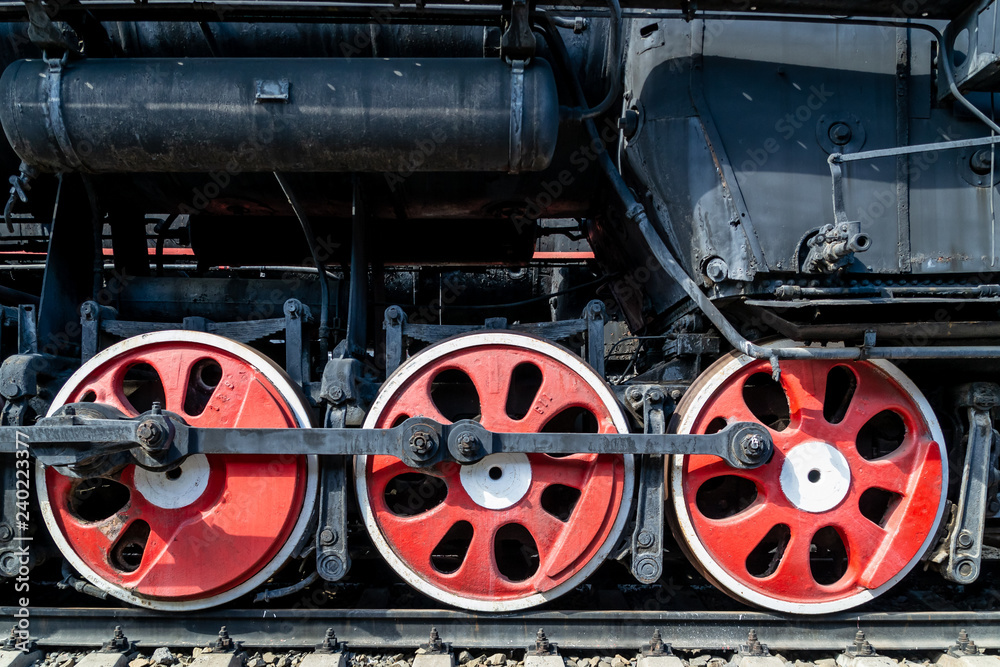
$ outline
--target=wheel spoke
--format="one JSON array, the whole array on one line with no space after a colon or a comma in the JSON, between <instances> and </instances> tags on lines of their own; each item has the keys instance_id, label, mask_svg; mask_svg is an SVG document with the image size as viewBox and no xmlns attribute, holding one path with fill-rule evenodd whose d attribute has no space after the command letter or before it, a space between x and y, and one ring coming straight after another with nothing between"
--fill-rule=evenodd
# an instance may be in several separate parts
<instances>
[{"instance_id":1,"label":"wheel spoke","mask_svg":"<svg viewBox=\"0 0 1000 667\"><path fill-rule=\"evenodd\" d=\"M773 461L754 469L736 469L717 457L701 456L689 456L685 462L685 476L684 480L685 488L694 494L705 483L711 480L726 476L735 476L753 481L757 485L758 490L770 488L778 484L778 476L783 458L775 443L776 449Z\"/></svg>"},{"instance_id":2,"label":"wheel spoke","mask_svg":"<svg viewBox=\"0 0 1000 667\"><path fill-rule=\"evenodd\" d=\"M581 378L562 369L553 369L545 368L543 372L542 383L527 414L521 422L521 431L530 432L539 432L546 428L552 420L569 408L578 407L586 408L600 403L592 388ZM614 429L613 424L602 414L598 419L598 432L607 432ZM596 411L591 411L597 416Z\"/></svg>"},{"instance_id":3,"label":"wheel spoke","mask_svg":"<svg viewBox=\"0 0 1000 667\"><path fill-rule=\"evenodd\" d=\"M829 524L837 528L847 547L850 561L853 567L863 567L864 563L879 558L882 545L887 536L887 532L863 516L855 505L847 505L829 519Z\"/></svg>"},{"instance_id":4,"label":"wheel spoke","mask_svg":"<svg viewBox=\"0 0 1000 667\"><path fill-rule=\"evenodd\" d=\"M812 571L810 560L811 531L812 527L807 525L803 526L791 526L789 541L785 547L784 554L768 584L778 590L796 594L814 592L817 587Z\"/></svg>"},{"instance_id":5,"label":"wheel spoke","mask_svg":"<svg viewBox=\"0 0 1000 667\"><path fill-rule=\"evenodd\" d=\"M148 355L145 360L158 374L164 390L164 402L163 409L180 414L185 414L185 405L191 371L194 364L203 355L193 354L184 350L171 350Z\"/></svg>"},{"instance_id":6,"label":"wheel spoke","mask_svg":"<svg viewBox=\"0 0 1000 667\"><path fill-rule=\"evenodd\" d=\"M531 465L532 487L540 493L546 487L551 484L560 484L580 490L584 489L593 472L600 455L592 454L580 454L563 457L555 458L545 454L529 454L528 457Z\"/></svg>"},{"instance_id":7,"label":"wheel spoke","mask_svg":"<svg viewBox=\"0 0 1000 667\"><path fill-rule=\"evenodd\" d=\"M418 381L404 393L397 396L386 406L379 424L379 428L389 428L397 416L404 415L408 417L422 417L433 420L442 424L448 424L452 422L439 411L431 396L431 387L429 378L423 378Z\"/></svg>"},{"instance_id":8,"label":"wheel spoke","mask_svg":"<svg viewBox=\"0 0 1000 667\"><path fill-rule=\"evenodd\" d=\"M773 506L764 502L758 502L737 515L723 519L708 519L700 516L695 522L704 543L714 553L719 554L719 559L730 569L736 571L745 571L745 563L749 555L761 542L775 526L783 523L788 525L788 516L786 512L776 512ZM697 512L697 508L692 508L692 513Z\"/></svg>"},{"instance_id":9,"label":"wheel spoke","mask_svg":"<svg viewBox=\"0 0 1000 667\"><path fill-rule=\"evenodd\" d=\"M480 400L481 418L480 422L485 428L498 432L516 432L521 430L506 413L506 407L511 385L513 371L519 361L517 357L506 355L483 355L479 357L462 358L456 361L456 366L467 374L474 384Z\"/></svg>"},{"instance_id":10,"label":"wheel spoke","mask_svg":"<svg viewBox=\"0 0 1000 667\"><path fill-rule=\"evenodd\" d=\"M781 375L781 384L787 396L791 418L791 428L807 432L823 428L827 423L823 413L828 371L831 364L797 361L799 362L788 362Z\"/></svg>"},{"instance_id":11,"label":"wheel spoke","mask_svg":"<svg viewBox=\"0 0 1000 667\"><path fill-rule=\"evenodd\" d=\"M873 488L879 488L902 495L907 495L912 479L913 471L901 467L897 461L890 460L878 461L866 461L862 460L856 466L852 460L851 470L856 482L856 493L851 495L860 496L861 492Z\"/></svg>"},{"instance_id":12,"label":"wheel spoke","mask_svg":"<svg viewBox=\"0 0 1000 667\"><path fill-rule=\"evenodd\" d=\"M120 387L115 387L102 382L93 384L90 389L95 392L95 398L94 402L109 405L117 409L127 416L137 416L137 412L125 396ZM78 392L82 394L86 392Z\"/></svg>"}]
</instances>

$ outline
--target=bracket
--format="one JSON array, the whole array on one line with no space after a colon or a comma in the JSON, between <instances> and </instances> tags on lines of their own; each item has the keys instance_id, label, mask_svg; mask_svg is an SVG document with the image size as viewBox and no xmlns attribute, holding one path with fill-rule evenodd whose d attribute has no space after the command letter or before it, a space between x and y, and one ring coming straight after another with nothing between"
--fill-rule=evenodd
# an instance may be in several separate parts
<instances>
[{"instance_id":1,"label":"bracket","mask_svg":"<svg viewBox=\"0 0 1000 667\"><path fill-rule=\"evenodd\" d=\"M592 300L587 305L582 315L582 319L586 322L587 328L586 337L587 343L586 354L588 362L602 378L605 374L605 365L604 361L605 347L605 328L606 312L604 304L599 300Z\"/></svg>"},{"instance_id":2,"label":"bracket","mask_svg":"<svg viewBox=\"0 0 1000 667\"><path fill-rule=\"evenodd\" d=\"M303 324L312 320L310 308L297 299L288 299L284 304L283 309L285 320L285 347L286 357L285 368L287 373L294 383L304 387L310 382L310 370L308 345L304 335Z\"/></svg>"},{"instance_id":3,"label":"bracket","mask_svg":"<svg viewBox=\"0 0 1000 667\"><path fill-rule=\"evenodd\" d=\"M645 584L655 583L663 573L663 523L664 513L665 457L659 454L646 454L641 456L636 524L632 537L632 556L631 571L638 581ZM644 434L665 434L664 394L660 388L647 388L643 400Z\"/></svg>"},{"instance_id":4,"label":"bracket","mask_svg":"<svg viewBox=\"0 0 1000 667\"><path fill-rule=\"evenodd\" d=\"M531 8L526 0L513 0L511 8L511 16L509 25L501 38L501 56L510 61L527 61L535 55L536 47L536 39L531 27L530 16Z\"/></svg>"},{"instance_id":5,"label":"bracket","mask_svg":"<svg viewBox=\"0 0 1000 667\"><path fill-rule=\"evenodd\" d=\"M321 461L321 490L319 510L319 521L316 536L316 570L320 577L327 581L333 582L342 579L348 572L351 564L347 541L347 521L346 517L347 487L346 457L324 457Z\"/></svg>"},{"instance_id":6,"label":"bracket","mask_svg":"<svg viewBox=\"0 0 1000 667\"><path fill-rule=\"evenodd\" d=\"M971 383L960 388L957 404L968 408L969 431L958 504L954 508L953 521L948 536L948 553L941 572L944 578L957 583L966 584L974 582L979 576L986 513L989 502L988 492L991 462L995 460L1000 435L993 429L991 409L1000 406L1000 385L992 383Z\"/></svg>"}]
</instances>

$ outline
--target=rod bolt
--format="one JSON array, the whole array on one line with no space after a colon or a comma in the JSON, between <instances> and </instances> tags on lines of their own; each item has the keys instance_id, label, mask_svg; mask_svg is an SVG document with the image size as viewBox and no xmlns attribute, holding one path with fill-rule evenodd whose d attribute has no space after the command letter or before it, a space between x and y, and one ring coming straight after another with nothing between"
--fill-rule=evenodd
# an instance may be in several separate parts
<instances>
[{"instance_id":1,"label":"rod bolt","mask_svg":"<svg viewBox=\"0 0 1000 667\"><path fill-rule=\"evenodd\" d=\"M643 547L648 547L652 546L654 540L653 536L650 532L646 530L641 530L638 534L636 539L638 544Z\"/></svg>"},{"instance_id":2,"label":"rod bolt","mask_svg":"<svg viewBox=\"0 0 1000 667\"><path fill-rule=\"evenodd\" d=\"M474 434L466 432L459 435L457 441L459 451L463 457L473 457L477 451L479 444L479 440Z\"/></svg>"},{"instance_id":3,"label":"rod bolt","mask_svg":"<svg viewBox=\"0 0 1000 667\"><path fill-rule=\"evenodd\" d=\"M756 433L752 433L743 437L742 446L745 453L752 458L756 458L761 455L765 448L765 443L762 437Z\"/></svg>"},{"instance_id":4,"label":"rod bolt","mask_svg":"<svg viewBox=\"0 0 1000 667\"><path fill-rule=\"evenodd\" d=\"M657 388L653 388L647 393L647 397L650 402L658 403L663 401L664 397L662 390Z\"/></svg>"},{"instance_id":5,"label":"rod bolt","mask_svg":"<svg viewBox=\"0 0 1000 667\"><path fill-rule=\"evenodd\" d=\"M13 537L13 533L12 529L9 525L5 523L6 524L0 524L0 542L5 542L11 540Z\"/></svg>"},{"instance_id":6,"label":"rod bolt","mask_svg":"<svg viewBox=\"0 0 1000 667\"><path fill-rule=\"evenodd\" d=\"M966 548L971 547L973 543L973 537L971 533L966 530L962 530L959 534L957 539L958 543L961 547Z\"/></svg>"},{"instance_id":7,"label":"rod bolt","mask_svg":"<svg viewBox=\"0 0 1000 667\"><path fill-rule=\"evenodd\" d=\"M418 456L424 456L428 454L433 446L432 436L428 431L418 430L411 435L409 443L411 451Z\"/></svg>"},{"instance_id":8,"label":"rod bolt","mask_svg":"<svg viewBox=\"0 0 1000 667\"><path fill-rule=\"evenodd\" d=\"M163 431L159 424L151 420L145 420L138 425L136 429L136 437L143 449L151 451L157 449L163 440Z\"/></svg>"},{"instance_id":9,"label":"rod bolt","mask_svg":"<svg viewBox=\"0 0 1000 667\"><path fill-rule=\"evenodd\" d=\"M320 533L320 540L321 544L326 545L332 545L336 543L338 538L337 532L329 528L324 528Z\"/></svg>"}]
</instances>

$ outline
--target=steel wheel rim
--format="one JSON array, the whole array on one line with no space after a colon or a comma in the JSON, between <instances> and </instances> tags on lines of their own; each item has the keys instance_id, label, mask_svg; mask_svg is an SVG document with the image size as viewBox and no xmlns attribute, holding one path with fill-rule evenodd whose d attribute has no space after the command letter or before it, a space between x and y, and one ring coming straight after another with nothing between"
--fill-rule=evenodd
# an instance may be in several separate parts
<instances>
[{"instance_id":1,"label":"steel wheel rim","mask_svg":"<svg viewBox=\"0 0 1000 667\"><path fill-rule=\"evenodd\" d=\"M592 574L610 552L627 521L632 498L634 470L632 456L621 457L623 472L620 504L603 541L588 560L569 577L552 588L514 599L475 599L443 589L426 580L399 555L384 535L369 496L370 489L368 478L369 457L360 456L355 458L355 480L359 503L368 531L376 547L390 566L410 585L430 597L454 606L476 611L502 612L532 607L557 597L572 589ZM397 391L422 370L454 353L484 346L497 346L543 354L574 371L587 387L599 397L608 412L607 416L616 431L627 432L627 422L611 391L593 370L573 354L544 340L521 334L506 332L488 332L461 336L433 345L410 359L388 378L376 399L364 424L364 428L375 428Z\"/></svg>"},{"instance_id":2,"label":"steel wheel rim","mask_svg":"<svg viewBox=\"0 0 1000 667\"><path fill-rule=\"evenodd\" d=\"M36 467L36 482L41 514L49 532L64 558L87 580L110 595L137 606L166 611L179 611L203 609L225 603L253 591L266 581L285 564L307 530L316 498L318 483L318 464L315 456L306 456L305 461L305 482L299 512L284 542L254 575L228 589L206 597L190 599L159 599L138 595L105 579L79 555L63 533L51 502L45 468L40 463ZM48 414L52 414L80 389L79 383L107 363L122 355L153 345L164 343L181 343L201 345L229 354L250 366L276 390L297 427L307 428L312 424L308 407L300 391L274 362L247 346L213 334L187 331L161 331L129 338L100 352L78 369L54 398Z\"/></svg>"},{"instance_id":3,"label":"steel wheel rim","mask_svg":"<svg viewBox=\"0 0 1000 667\"><path fill-rule=\"evenodd\" d=\"M940 426L927 400L910 379L891 363L881 360L870 360L859 363L868 365L909 398L923 422L926 445L925 462L940 465L939 490L932 502L933 516L925 517L926 535L905 563L898 566L892 576L880 578L878 585L839 598L815 602L803 602L774 596L748 585L719 562L702 539L692 517L692 503L685 495L686 457L674 457L670 463L670 492L673 508L670 519L677 541L695 565L708 579L731 597L760 607L798 614L822 614L846 610L873 599L886 591L908 574L935 542L937 533L945 509L947 492L947 454ZM677 432L686 433L704 416L702 411L720 388L748 367L770 373L770 364L733 353L722 358L707 369L687 393L678 408ZM823 511L809 512L798 510L808 516L821 517L813 522L816 530L827 525ZM841 508L847 500L857 498L852 481L852 490L834 509ZM886 535L898 535L901 519L893 521L893 532ZM794 362L782 362L783 375L782 384L786 383L785 368ZM782 347L792 345L787 340L773 344ZM826 362L827 366L848 365L840 362ZM898 517L907 516L904 510Z\"/></svg>"}]
</instances>

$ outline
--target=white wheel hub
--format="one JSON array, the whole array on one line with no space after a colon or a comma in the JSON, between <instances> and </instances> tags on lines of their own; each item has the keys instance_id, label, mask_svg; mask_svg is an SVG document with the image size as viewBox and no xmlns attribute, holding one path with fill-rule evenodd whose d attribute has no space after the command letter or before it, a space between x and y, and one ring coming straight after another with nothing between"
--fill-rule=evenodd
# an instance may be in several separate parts
<instances>
[{"instance_id":1,"label":"white wheel hub","mask_svg":"<svg viewBox=\"0 0 1000 667\"><path fill-rule=\"evenodd\" d=\"M151 504L164 509L177 509L194 503L205 491L210 477L210 465L205 454L193 454L184 460L178 467L166 472L153 472L137 466L134 473L134 488Z\"/></svg>"},{"instance_id":2,"label":"white wheel hub","mask_svg":"<svg viewBox=\"0 0 1000 667\"><path fill-rule=\"evenodd\" d=\"M513 453L489 455L476 463L462 467L460 477L464 490L476 504L484 508L496 510L505 509L514 505L526 494L531 484L531 466L526 454Z\"/></svg>"},{"instance_id":3,"label":"white wheel hub","mask_svg":"<svg viewBox=\"0 0 1000 667\"><path fill-rule=\"evenodd\" d=\"M789 451L785 458L780 475L780 483L782 491L786 497L796 508L813 513L825 512L837 506L846 496L849 490L851 477L850 468L846 459L837 449L823 442L814 441L800 444Z\"/></svg>"}]
</instances>

